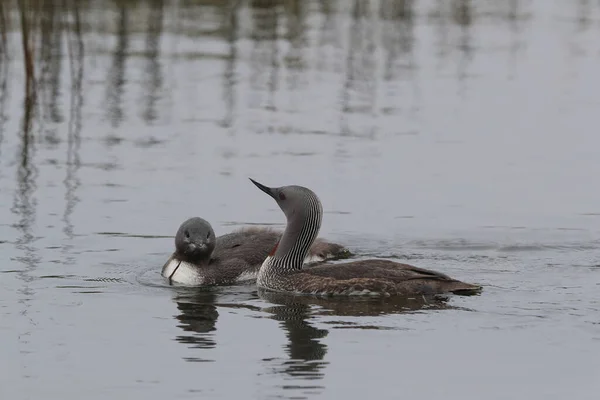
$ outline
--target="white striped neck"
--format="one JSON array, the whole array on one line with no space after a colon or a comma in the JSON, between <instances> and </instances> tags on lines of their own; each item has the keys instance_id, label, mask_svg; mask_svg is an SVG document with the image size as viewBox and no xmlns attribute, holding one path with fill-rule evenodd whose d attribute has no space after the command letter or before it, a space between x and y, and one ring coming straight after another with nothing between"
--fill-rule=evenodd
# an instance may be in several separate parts
<instances>
[{"instance_id":1,"label":"white striped neck","mask_svg":"<svg viewBox=\"0 0 600 400\"><path fill-rule=\"evenodd\" d=\"M322 206L317 196L310 192L305 195L301 205L298 209L291 213L287 213L287 222L286 227L281 238L275 246L271 253L262 264L259 276L274 273L281 274L289 272L302 270L305 260L308 255L310 248L316 239L320 229L322 218Z\"/></svg>"}]
</instances>

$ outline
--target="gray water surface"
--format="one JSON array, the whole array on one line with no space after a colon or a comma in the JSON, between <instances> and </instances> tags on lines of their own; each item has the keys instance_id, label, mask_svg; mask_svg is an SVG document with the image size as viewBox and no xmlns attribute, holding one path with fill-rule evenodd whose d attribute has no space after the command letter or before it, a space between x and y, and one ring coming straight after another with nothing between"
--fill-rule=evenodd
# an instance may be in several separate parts
<instances>
[{"instance_id":1,"label":"gray water surface","mask_svg":"<svg viewBox=\"0 0 600 400\"><path fill-rule=\"evenodd\" d=\"M596 399L600 389L600 3L592 1L531 0L176 1L128 1L2 2L0 19L0 397L4 399L346 398L415 399ZM459 279L485 285L481 296L438 299L327 302L258 292L252 285L205 290L169 287L160 276L160 268L173 249L173 235L184 219L198 215L210 221L218 235L251 223L283 227L285 219L277 205L249 182L248 176L269 185L307 185L321 197L325 212L320 236L348 245L358 258L385 257L444 272Z\"/></svg>"}]
</instances>

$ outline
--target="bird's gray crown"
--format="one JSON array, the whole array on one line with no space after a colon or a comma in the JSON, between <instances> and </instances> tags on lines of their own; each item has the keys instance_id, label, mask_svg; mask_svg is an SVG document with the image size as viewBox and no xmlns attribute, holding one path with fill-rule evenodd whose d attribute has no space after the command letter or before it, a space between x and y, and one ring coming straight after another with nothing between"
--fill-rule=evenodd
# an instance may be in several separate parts
<instances>
[{"instance_id":1,"label":"bird's gray crown","mask_svg":"<svg viewBox=\"0 0 600 400\"><path fill-rule=\"evenodd\" d=\"M175 246L177 256L186 261L194 263L204 260L209 259L216 245L216 239L215 234L209 222L199 217L194 217L187 220L180 225L175 238Z\"/></svg>"}]
</instances>

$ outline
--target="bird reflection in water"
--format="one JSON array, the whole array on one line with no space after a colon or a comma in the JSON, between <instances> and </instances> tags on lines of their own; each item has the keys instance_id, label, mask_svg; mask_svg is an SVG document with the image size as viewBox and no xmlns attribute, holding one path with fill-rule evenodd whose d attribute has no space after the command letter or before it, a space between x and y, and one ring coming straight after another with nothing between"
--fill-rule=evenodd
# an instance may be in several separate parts
<instances>
[{"instance_id":1,"label":"bird reflection in water","mask_svg":"<svg viewBox=\"0 0 600 400\"><path fill-rule=\"evenodd\" d=\"M280 325L286 335L288 343L284 346L289 359L272 358L263 360L271 369L273 373L286 375L286 380L294 382L282 386L282 389L297 390L303 395L317 394L324 387L313 382L324 378L324 369L328 363L325 359L328 347L320 340L327 336L328 330L314 327L309 321L320 316L338 316L351 317L409 313L426 310L456 309L446 303L447 298L442 296L409 298L394 297L390 298L343 298L331 299L306 296L298 296L258 289L259 298L274 304L261 310L271 314L270 318L280 321ZM383 327L356 323L335 321L336 327L370 329L384 329ZM299 384L298 380L307 380L312 382L305 384Z\"/></svg>"},{"instance_id":2,"label":"bird reflection in water","mask_svg":"<svg viewBox=\"0 0 600 400\"><path fill-rule=\"evenodd\" d=\"M313 308L311 312L311 316L346 316L350 317L371 316L379 316L389 314L396 314L411 313L426 310L437 310L460 309L447 304L448 296L439 295L429 296L401 297L403 296L379 297L358 296L352 297L334 297L298 296L259 289L259 295L262 299L279 304L295 304ZM362 327L357 323L358 328Z\"/></svg>"},{"instance_id":3,"label":"bird reflection in water","mask_svg":"<svg viewBox=\"0 0 600 400\"><path fill-rule=\"evenodd\" d=\"M276 304L261 310L271 314L270 318L280 322L280 326L283 330L288 340L285 350L289 358L284 360L277 358L262 359L271 367L273 373L286 375L294 384L283 385L283 389L291 389L302 390L304 394L309 394L316 390L322 389L324 387L313 383L298 385L298 379L313 381L323 379L324 375L323 370L328 363L323 361L328 347L319 340L328 334L327 330L313 327L308 321L311 317L311 306L295 300L294 296L284 295L280 296L273 292L267 292L259 289L259 297Z\"/></svg>"},{"instance_id":4,"label":"bird reflection in water","mask_svg":"<svg viewBox=\"0 0 600 400\"><path fill-rule=\"evenodd\" d=\"M325 377L325 368L329 363L325 358L328 347L322 340L328 335L329 330L315 327L312 321L323 316L323 325L332 324L332 329L346 328L365 329L387 329L382 326L374 326L371 319L366 322L331 320L330 316L351 317L380 316L388 314L401 314L435 310L458 309L447 304L447 298L442 296L407 298L396 297L386 298L320 298L308 296L298 296L259 289L257 293L255 288L249 286L247 292L238 290L230 293L227 289L207 289L179 290L175 295L174 300L180 313L175 318L179 321L178 325L185 333L176 337L177 341L202 352L216 348L216 323L219 316L218 307L231 308L243 308L262 313L265 317L278 321L280 327L286 335L287 341L283 347L285 353L285 357L267 358L262 360L269 373L283 377L284 382L280 387L293 396L307 396L321 392L325 387L319 382ZM213 362L211 358L194 356L183 358L189 362ZM246 303L257 299L257 297L271 304L261 307Z\"/></svg>"},{"instance_id":5,"label":"bird reflection in water","mask_svg":"<svg viewBox=\"0 0 600 400\"><path fill-rule=\"evenodd\" d=\"M219 314L215 305L216 294L212 291L195 290L193 291L183 291L176 294L174 300L180 313L176 318L179 322L178 327L182 329L186 334L176 336L176 340L181 343L190 345L191 348L204 349L211 349L215 347L214 333L216 330L216 324ZM212 360L196 357L187 357L185 361L200 362L207 362Z\"/></svg>"},{"instance_id":6,"label":"bird reflection in water","mask_svg":"<svg viewBox=\"0 0 600 400\"><path fill-rule=\"evenodd\" d=\"M180 313L174 317L180 322L177 326L183 330L185 334L176 336L176 340L194 349L208 350L216 348L215 334L217 329L216 324L219 316L218 307L227 308L243 308L255 311L261 311L258 307L248 305L243 303L252 300L256 300L257 297L253 287L249 285L248 287L238 287L233 291L228 287L210 288L179 288L173 299ZM197 357L186 357L185 361L196 362L208 362L215 360Z\"/></svg>"}]
</instances>

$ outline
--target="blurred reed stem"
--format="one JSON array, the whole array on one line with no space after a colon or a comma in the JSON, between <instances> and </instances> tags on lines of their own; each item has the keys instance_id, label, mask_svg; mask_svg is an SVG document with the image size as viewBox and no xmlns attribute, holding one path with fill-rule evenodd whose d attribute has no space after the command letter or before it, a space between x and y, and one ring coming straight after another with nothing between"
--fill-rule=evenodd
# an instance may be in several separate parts
<instances>
[{"instance_id":1,"label":"blurred reed stem","mask_svg":"<svg viewBox=\"0 0 600 400\"><path fill-rule=\"evenodd\" d=\"M6 16L5 5L4 1L0 1L0 57L4 58L7 57L7 27L8 19Z\"/></svg>"},{"instance_id":2,"label":"blurred reed stem","mask_svg":"<svg viewBox=\"0 0 600 400\"><path fill-rule=\"evenodd\" d=\"M26 76L25 83L25 101L30 105L34 103L36 98L35 71L34 63L35 59L34 55L35 53L34 42L29 34L33 31L34 24L30 2L26 0L20 0L18 1L21 24L21 28L22 46L24 58L24 64Z\"/></svg>"}]
</instances>

